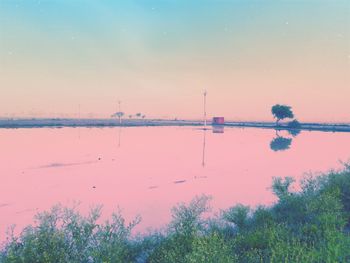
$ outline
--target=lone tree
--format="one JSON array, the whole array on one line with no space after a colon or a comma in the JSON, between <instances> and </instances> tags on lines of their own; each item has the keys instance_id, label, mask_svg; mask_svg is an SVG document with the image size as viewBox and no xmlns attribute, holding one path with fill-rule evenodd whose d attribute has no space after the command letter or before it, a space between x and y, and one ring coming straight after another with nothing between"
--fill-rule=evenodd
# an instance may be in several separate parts
<instances>
[{"instance_id":1,"label":"lone tree","mask_svg":"<svg viewBox=\"0 0 350 263\"><path fill-rule=\"evenodd\" d=\"M119 123L121 123L121 120L124 115L125 115L124 112L117 112L111 115L112 119L113 117L116 118L116 117L119 118Z\"/></svg>"},{"instance_id":2,"label":"lone tree","mask_svg":"<svg viewBox=\"0 0 350 263\"><path fill-rule=\"evenodd\" d=\"M290 106L277 104L273 106L271 110L273 115L276 120L276 124L278 125L279 121L284 119L287 118L294 118L294 115Z\"/></svg>"},{"instance_id":3,"label":"lone tree","mask_svg":"<svg viewBox=\"0 0 350 263\"><path fill-rule=\"evenodd\" d=\"M110 117L116 117L120 118L124 116L125 115L124 112L117 112L111 115L113 116Z\"/></svg>"}]
</instances>

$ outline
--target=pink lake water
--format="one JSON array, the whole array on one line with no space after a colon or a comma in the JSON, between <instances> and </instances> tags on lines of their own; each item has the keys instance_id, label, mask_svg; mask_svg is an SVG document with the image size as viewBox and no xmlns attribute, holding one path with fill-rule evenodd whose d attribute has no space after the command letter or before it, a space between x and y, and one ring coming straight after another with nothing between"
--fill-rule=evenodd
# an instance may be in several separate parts
<instances>
[{"instance_id":1,"label":"pink lake water","mask_svg":"<svg viewBox=\"0 0 350 263\"><path fill-rule=\"evenodd\" d=\"M76 201L80 202L79 209L85 212L93 205L102 204L105 218L119 207L128 221L139 214L143 219L137 230L144 231L149 228L160 228L171 220L170 209L179 202L188 202L197 195L205 194L213 197L211 204L214 212L227 208L238 203L254 206L261 204L269 205L276 201L270 190L272 178L279 176L291 176L299 180L306 172L318 173L343 167L339 161L348 161L350 157L350 133L302 132L294 138L286 132L280 132L279 136L293 139L288 150L275 151L270 148L270 143L276 136L275 131L267 129L255 129L225 128L224 132L215 133L210 130L204 131L194 127L132 127L128 128L70 128L52 129L48 128L26 129L0 129L0 240L4 240L6 228L13 224L17 224L17 230L33 222L33 217L37 212L49 209L56 204L73 205Z\"/></svg>"}]
</instances>

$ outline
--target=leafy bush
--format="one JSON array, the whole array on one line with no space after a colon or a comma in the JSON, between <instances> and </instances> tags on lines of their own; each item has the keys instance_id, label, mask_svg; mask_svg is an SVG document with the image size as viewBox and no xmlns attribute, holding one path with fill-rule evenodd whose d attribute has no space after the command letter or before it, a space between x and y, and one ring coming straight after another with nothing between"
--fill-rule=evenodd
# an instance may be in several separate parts
<instances>
[{"instance_id":1,"label":"leafy bush","mask_svg":"<svg viewBox=\"0 0 350 263\"><path fill-rule=\"evenodd\" d=\"M191 263L204 262L227 263L231 263L238 262L237 256L232 253L232 248L230 242L227 241L221 236L217 233L214 232L207 236L197 237L193 242L192 247L192 252L186 256L186 262Z\"/></svg>"},{"instance_id":2,"label":"leafy bush","mask_svg":"<svg viewBox=\"0 0 350 263\"><path fill-rule=\"evenodd\" d=\"M5 245L0 262L81 262L135 262L137 250L135 246L129 239L130 233L133 227L139 222L138 218L126 226L124 218L118 213L113 213L111 222L107 221L103 224L98 224L97 221L100 217L101 211L100 207L91 210L90 214L86 218L81 215L73 208L64 208L58 205L54 207L48 212L39 213L36 217L36 226L29 226L23 230L19 237L11 236L10 241Z\"/></svg>"},{"instance_id":3,"label":"leafy bush","mask_svg":"<svg viewBox=\"0 0 350 263\"><path fill-rule=\"evenodd\" d=\"M350 208L350 169L348 165L344 171L334 172L317 177L307 176L301 181L301 191L292 193L291 187L294 182L292 178L276 178L273 181L272 189L279 200L271 207L260 206L253 210L243 205L237 205L222 212L221 216L209 218L203 217L210 208L209 204L210 198L206 196L197 197L188 205L180 204L171 210L173 217L166 230L132 238L131 230L140 221L139 217L127 224L119 212L113 214L111 220L100 224L101 207L94 208L86 218L72 208L54 207L48 212L41 213L36 216L34 225L26 227L19 236L10 235L9 240L0 250L0 263L35 262L92 262L138 262L180 263L207 262L212 263L245 262L249 263L272 262L304 262L308 263L325 262L350 262L350 238L349 234Z\"/></svg>"},{"instance_id":4,"label":"leafy bush","mask_svg":"<svg viewBox=\"0 0 350 263\"><path fill-rule=\"evenodd\" d=\"M247 226L248 222L248 217L250 210L249 206L245 206L241 204L239 204L223 212L223 219L231 223L233 223L241 230L242 230Z\"/></svg>"},{"instance_id":5,"label":"leafy bush","mask_svg":"<svg viewBox=\"0 0 350 263\"><path fill-rule=\"evenodd\" d=\"M173 218L168 228L168 233L150 255L149 262L188 262L186 255L192 254L193 247L197 238L205 233L205 222L202 218L202 214L210 210L209 203L210 198L206 196L200 196L202 197L197 197L187 206L184 204L180 204L172 209L172 214Z\"/></svg>"}]
</instances>

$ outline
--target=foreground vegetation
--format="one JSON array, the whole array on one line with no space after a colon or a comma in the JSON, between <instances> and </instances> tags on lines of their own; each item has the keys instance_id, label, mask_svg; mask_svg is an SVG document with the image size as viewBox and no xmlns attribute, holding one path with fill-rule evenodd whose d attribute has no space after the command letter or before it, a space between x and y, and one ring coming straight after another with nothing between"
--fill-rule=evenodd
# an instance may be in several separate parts
<instances>
[{"instance_id":1,"label":"foreground vegetation","mask_svg":"<svg viewBox=\"0 0 350 263\"><path fill-rule=\"evenodd\" d=\"M291 185L295 182L290 178L274 178L272 189L279 201L271 207L260 206L253 210L243 205L237 205L212 218L203 218L209 207L210 198L205 196L195 198L189 205L180 204L172 210L173 219L166 230L137 237L131 237L132 228L139 222L138 218L127 225L120 213L115 213L110 220L102 224L98 223L101 208L94 208L88 217L83 217L74 209L55 206L51 211L37 214L35 226L29 226L18 236L10 235L9 239L0 251L0 262L56 262L174 262L178 263L211 262L215 263L238 262L350 262L350 167L346 166L344 170L317 177L307 176L300 182L301 188L298 192L290 191Z\"/></svg>"}]
</instances>

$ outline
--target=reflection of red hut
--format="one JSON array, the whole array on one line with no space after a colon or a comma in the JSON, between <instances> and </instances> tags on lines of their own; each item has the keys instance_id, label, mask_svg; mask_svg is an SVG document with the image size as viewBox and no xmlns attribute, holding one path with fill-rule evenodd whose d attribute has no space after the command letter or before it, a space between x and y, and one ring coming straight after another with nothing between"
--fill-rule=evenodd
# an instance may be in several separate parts
<instances>
[{"instance_id":1,"label":"reflection of red hut","mask_svg":"<svg viewBox=\"0 0 350 263\"><path fill-rule=\"evenodd\" d=\"M214 125L212 131L214 133L224 133L224 126L220 125Z\"/></svg>"},{"instance_id":2,"label":"reflection of red hut","mask_svg":"<svg viewBox=\"0 0 350 263\"><path fill-rule=\"evenodd\" d=\"M212 124L213 125L223 125L225 124L224 117L213 117Z\"/></svg>"}]
</instances>

